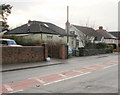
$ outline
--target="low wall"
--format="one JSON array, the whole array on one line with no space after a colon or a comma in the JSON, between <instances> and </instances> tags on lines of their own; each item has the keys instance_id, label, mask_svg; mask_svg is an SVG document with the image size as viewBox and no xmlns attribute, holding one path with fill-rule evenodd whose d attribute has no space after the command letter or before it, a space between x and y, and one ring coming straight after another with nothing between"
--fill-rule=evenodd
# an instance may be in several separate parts
<instances>
[{"instance_id":1,"label":"low wall","mask_svg":"<svg viewBox=\"0 0 120 95\"><path fill-rule=\"evenodd\" d=\"M1 47L2 49L2 63L19 63L32 62L36 62L43 61L45 58L45 53L44 55L45 51L44 46L24 46L26 47L22 46L24 47Z\"/></svg>"},{"instance_id":2,"label":"low wall","mask_svg":"<svg viewBox=\"0 0 120 95\"><path fill-rule=\"evenodd\" d=\"M120 47L118 47L118 48L113 50L113 52L120 52Z\"/></svg>"},{"instance_id":3,"label":"low wall","mask_svg":"<svg viewBox=\"0 0 120 95\"><path fill-rule=\"evenodd\" d=\"M67 47L68 49L67 45L62 44L60 45L48 45L48 56L52 58L58 58L63 59L67 59L68 55L68 54L67 50L68 52Z\"/></svg>"},{"instance_id":4,"label":"low wall","mask_svg":"<svg viewBox=\"0 0 120 95\"><path fill-rule=\"evenodd\" d=\"M66 45L60 45L59 50L59 58L62 59L67 59L68 57L68 46Z\"/></svg>"},{"instance_id":5,"label":"low wall","mask_svg":"<svg viewBox=\"0 0 120 95\"><path fill-rule=\"evenodd\" d=\"M59 58L59 46L57 45L48 45L48 56L52 58Z\"/></svg>"},{"instance_id":6,"label":"low wall","mask_svg":"<svg viewBox=\"0 0 120 95\"><path fill-rule=\"evenodd\" d=\"M79 49L78 53L79 51L79 56L88 56L92 55L105 54L114 52L110 49Z\"/></svg>"}]
</instances>

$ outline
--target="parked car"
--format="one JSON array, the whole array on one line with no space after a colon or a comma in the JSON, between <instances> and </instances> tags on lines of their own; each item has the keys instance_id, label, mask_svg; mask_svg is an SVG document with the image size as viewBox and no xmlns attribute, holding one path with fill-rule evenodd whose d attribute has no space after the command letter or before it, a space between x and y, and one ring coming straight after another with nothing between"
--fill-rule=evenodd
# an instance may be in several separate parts
<instances>
[{"instance_id":1,"label":"parked car","mask_svg":"<svg viewBox=\"0 0 120 95\"><path fill-rule=\"evenodd\" d=\"M15 41L16 40L8 39L0 39L0 46L18 46L16 47L20 46L22 45L18 45Z\"/></svg>"}]
</instances>

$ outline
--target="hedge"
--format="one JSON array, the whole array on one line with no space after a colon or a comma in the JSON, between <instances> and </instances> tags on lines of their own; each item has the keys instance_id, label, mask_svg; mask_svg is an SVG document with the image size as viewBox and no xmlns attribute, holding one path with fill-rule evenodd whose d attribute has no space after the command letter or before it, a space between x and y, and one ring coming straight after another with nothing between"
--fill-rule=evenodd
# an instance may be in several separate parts
<instances>
[{"instance_id":1,"label":"hedge","mask_svg":"<svg viewBox=\"0 0 120 95\"><path fill-rule=\"evenodd\" d=\"M108 48L106 49L79 49L79 56L87 56L94 55L103 54L112 53L114 51L112 49Z\"/></svg>"}]
</instances>

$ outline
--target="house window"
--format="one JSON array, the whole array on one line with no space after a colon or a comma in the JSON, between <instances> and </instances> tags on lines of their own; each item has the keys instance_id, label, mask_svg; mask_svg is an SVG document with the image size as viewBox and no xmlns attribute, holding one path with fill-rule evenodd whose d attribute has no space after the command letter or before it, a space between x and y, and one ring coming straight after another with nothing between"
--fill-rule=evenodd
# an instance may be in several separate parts
<instances>
[{"instance_id":1,"label":"house window","mask_svg":"<svg viewBox=\"0 0 120 95\"><path fill-rule=\"evenodd\" d=\"M47 36L47 40L52 40L53 38L53 36Z\"/></svg>"},{"instance_id":2,"label":"house window","mask_svg":"<svg viewBox=\"0 0 120 95\"><path fill-rule=\"evenodd\" d=\"M2 21L0 21L0 26L2 26Z\"/></svg>"},{"instance_id":3,"label":"house window","mask_svg":"<svg viewBox=\"0 0 120 95\"><path fill-rule=\"evenodd\" d=\"M72 43L71 41L72 47L74 43L72 39Z\"/></svg>"},{"instance_id":4,"label":"house window","mask_svg":"<svg viewBox=\"0 0 120 95\"><path fill-rule=\"evenodd\" d=\"M73 37L71 43L73 47L74 44L74 39Z\"/></svg>"},{"instance_id":5,"label":"house window","mask_svg":"<svg viewBox=\"0 0 120 95\"><path fill-rule=\"evenodd\" d=\"M47 27L50 27L46 24L43 24Z\"/></svg>"},{"instance_id":6,"label":"house window","mask_svg":"<svg viewBox=\"0 0 120 95\"><path fill-rule=\"evenodd\" d=\"M76 42L76 46L79 46L79 40L77 38Z\"/></svg>"},{"instance_id":7,"label":"house window","mask_svg":"<svg viewBox=\"0 0 120 95\"><path fill-rule=\"evenodd\" d=\"M70 31L70 34L75 35L75 31Z\"/></svg>"}]
</instances>

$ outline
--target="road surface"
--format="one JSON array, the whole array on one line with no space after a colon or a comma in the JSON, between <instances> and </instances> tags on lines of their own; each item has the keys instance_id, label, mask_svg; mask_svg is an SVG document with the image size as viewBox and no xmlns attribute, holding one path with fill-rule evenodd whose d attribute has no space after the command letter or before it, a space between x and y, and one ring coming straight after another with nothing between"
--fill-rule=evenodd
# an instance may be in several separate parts
<instances>
[{"instance_id":1,"label":"road surface","mask_svg":"<svg viewBox=\"0 0 120 95\"><path fill-rule=\"evenodd\" d=\"M5 93L118 93L118 55L116 54L104 54L106 55L102 55L83 57L77 57L71 58L65 61L64 60L65 64L56 65L43 67L29 69L12 71L8 72L3 72L3 76L2 78L3 80L1 86L2 84L3 90L1 90Z\"/></svg>"}]
</instances>

